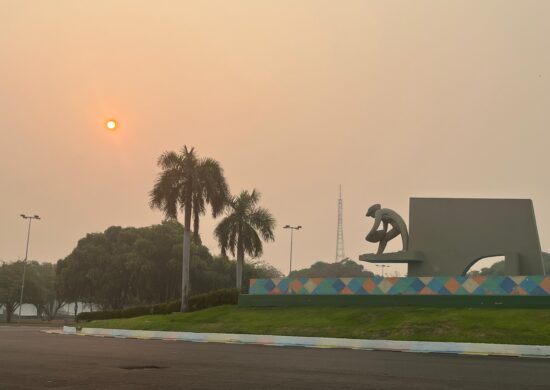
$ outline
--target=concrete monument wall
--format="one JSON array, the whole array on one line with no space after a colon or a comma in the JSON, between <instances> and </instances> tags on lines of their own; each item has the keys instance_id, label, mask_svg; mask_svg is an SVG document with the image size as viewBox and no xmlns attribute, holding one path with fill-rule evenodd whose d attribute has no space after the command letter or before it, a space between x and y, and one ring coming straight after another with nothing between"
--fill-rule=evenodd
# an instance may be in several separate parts
<instances>
[{"instance_id":1,"label":"concrete monument wall","mask_svg":"<svg viewBox=\"0 0 550 390\"><path fill-rule=\"evenodd\" d=\"M408 276L464 275L475 262L482 258L494 256L505 256L505 272L509 275L544 275L542 255L532 201L528 199L464 199L442 198L410 198L409 233L409 252L421 254L421 261L410 262L408 268Z\"/></svg>"}]
</instances>

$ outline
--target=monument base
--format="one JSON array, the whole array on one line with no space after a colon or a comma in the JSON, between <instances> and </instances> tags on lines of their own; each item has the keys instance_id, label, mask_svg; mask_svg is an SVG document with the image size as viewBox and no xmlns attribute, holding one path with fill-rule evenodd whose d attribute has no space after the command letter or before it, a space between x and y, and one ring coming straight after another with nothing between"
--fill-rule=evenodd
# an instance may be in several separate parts
<instances>
[{"instance_id":1,"label":"monument base","mask_svg":"<svg viewBox=\"0 0 550 390\"><path fill-rule=\"evenodd\" d=\"M399 252L388 253L378 254L364 254L359 256L359 260L372 263L419 263L423 261L422 253L415 251L401 251Z\"/></svg>"}]
</instances>

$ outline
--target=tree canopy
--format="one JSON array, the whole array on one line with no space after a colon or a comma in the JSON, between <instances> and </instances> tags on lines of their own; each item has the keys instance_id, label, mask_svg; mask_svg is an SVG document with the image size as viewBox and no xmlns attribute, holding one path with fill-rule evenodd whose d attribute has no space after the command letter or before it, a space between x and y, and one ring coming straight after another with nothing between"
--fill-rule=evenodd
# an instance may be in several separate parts
<instances>
[{"instance_id":1,"label":"tree canopy","mask_svg":"<svg viewBox=\"0 0 550 390\"><path fill-rule=\"evenodd\" d=\"M63 302L58 297L57 284L55 274L55 265L48 263L39 263L35 261L29 261L27 264L23 302L34 305L40 318L43 314L49 319L53 319ZM6 321L10 322L13 314L17 312L19 304L24 261L17 261L10 263L4 263L0 264L0 306L4 306Z\"/></svg>"},{"instance_id":2,"label":"tree canopy","mask_svg":"<svg viewBox=\"0 0 550 390\"><path fill-rule=\"evenodd\" d=\"M92 302L106 308L116 309L131 305L167 302L178 298L181 285L181 260L183 226L174 220L155 225L141 228L111 226L105 232L89 234L78 242L77 246L69 256L58 262L57 271L61 293L65 301ZM191 248L190 277L190 291L194 294L235 286L235 262L222 256L218 257L212 256L207 248L200 244L192 243ZM281 275L277 270L263 263L254 263L245 268L244 273L247 278L256 277L275 277Z\"/></svg>"},{"instance_id":3,"label":"tree canopy","mask_svg":"<svg viewBox=\"0 0 550 390\"><path fill-rule=\"evenodd\" d=\"M372 272L364 270L363 266L350 259L344 259L339 262L327 262L319 261L307 268L293 271L290 273L290 277L371 277L375 275Z\"/></svg>"}]
</instances>

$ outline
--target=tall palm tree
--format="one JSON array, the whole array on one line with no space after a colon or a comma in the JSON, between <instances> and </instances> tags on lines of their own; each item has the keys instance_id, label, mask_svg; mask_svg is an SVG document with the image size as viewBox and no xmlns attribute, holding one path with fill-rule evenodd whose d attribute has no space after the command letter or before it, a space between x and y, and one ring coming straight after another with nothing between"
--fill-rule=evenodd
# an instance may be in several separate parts
<instances>
[{"instance_id":1,"label":"tall palm tree","mask_svg":"<svg viewBox=\"0 0 550 390\"><path fill-rule=\"evenodd\" d=\"M229 250L237 259L236 286L239 291L242 291L242 278L245 253L254 258L259 257L263 252L263 247L262 240L266 241L270 241L274 240L274 236L275 220L268 210L257 206L260 199L260 193L254 190L251 193L245 190L238 195L231 198L228 202L227 214L215 229L215 235L218 241L223 255Z\"/></svg>"},{"instance_id":2,"label":"tall palm tree","mask_svg":"<svg viewBox=\"0 0 550 390\"><path fill-rule=\"evenodd\" d=\"M193 237L195 242L199 242L199 217L205 213L207 203L211 206L213 218L217 216L224 210L229 194L228 187L220 164L215 160L208 158L199 159L193 148L189 149L185 145L179 154L172 151L166 152L159 157L158 165L161 169L153 188L150 193L150 208L157 208L163 211L167 219L177 219L179 208L184 214L183 256L181 312L188 311L189 275L189 264L191 244L191 222L193 218Z\"/></svg>"}]
</instances>

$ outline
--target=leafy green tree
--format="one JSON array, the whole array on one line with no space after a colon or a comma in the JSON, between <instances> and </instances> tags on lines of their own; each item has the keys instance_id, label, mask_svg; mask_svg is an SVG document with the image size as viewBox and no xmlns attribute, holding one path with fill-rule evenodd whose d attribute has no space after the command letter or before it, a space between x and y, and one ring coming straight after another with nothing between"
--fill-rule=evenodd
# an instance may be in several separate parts
<instances>
[{"instance_id":1,"label":"leafy green tree","mask_svg":"<svg viewBox=\"0 0 550 390\"><path fill-rule=\"evenodd\" d=\"M178 297L178 292L181 288L181 264L183 226L176 221L166 221L161 224L137 229L140 237L136 240L132 249L131 261L127 262L128 270L131 276L130 282L132 287L133 300L142 303L150 303L167 302ZM195 245L193 243L191 253L194 262Z\"/></svg>"},{"instance_id":2,"label":"leafy green tree","mask_svg":"<svg viewBox=\"0 0 550 390\"><path fill-rule=\"evenodd\" d=\"M36 308L38 318L42 318L45 315L48 320L55 318L59 309L64 303L59 297L59 292L57 288L56 265L49 263L41 263L34 261L29 261L27 265L26 280L25 284L24 299L25 303L33 304Z\"/></svg>"},{"instance_id":3,"label":"leafy green tree","mask_svg":"<svg viewBox=\"0 0 550 390\"><path fill-rule=\"evenodd\" d=\"M77 303L80 301L84 301L91 297L89 293L88 285L88 281L85 274L86 270L81 263L76 260L75 256L72 254L63 259L59 260L56 265L56 288L58 293L59 299L67 303L74 302L74 315L76 316L78 308Z\"/></svg>"},{"instance_id":4,"label":"leafy green tree","mask_svg":"<svg viewBox=\"0 0 550 390\"><path fill-rule=\"evenodd\" d=\"M18 261L13 263L5 263L3 261L0 265L0 305L4 307L4 314L6 322L10 323L12 319L13 314L19 306L21 287L21 281L23 269L23 261Z\"/></svg>"},{"instance_id":5,"label":"leafy green tree","mask_svg":"<svg viewBox=\"0 0 550 390\"><path fill-rule=\"evenodd\" d=\"M24 303L26 303L34 305L37 311L37 317L42 319L42 316L46 302L49 288L46 281L47 276L44 273L42 264L35 261L28 261L25 280Z\"/></svg>"},{"instance_id":6,"label":"leafy green tree","mask_svg":"<svg viewBox=\"0 0 550 390\"><path fill-rule=\"evenodd\" d=\"M51 264L41 264L35 261L28 261L27 266L23 299L23 303L33 304L37 310L37 315L40 319L51 295L56 293L51 291L55 279L53 271L55 267ZM23 260L11 263L2 263L0 266L0 305L4 306L6 321L10 322L15 311L19 308L19 304L21 289L21 283L24 264Z\"/></svg>"},{"instance_id":7,"label":"leafy green tree","mask_svg":"<svg viewBox=\"0 0 550 390\"><path fill-rule=\"evenodd\" d=\"M109 227L105 232L89 234L79 241L72 253L64 259L58 261L56 269L56 287L60 301L93 303L105 309L115 309L128 306L170 302L178 298L181 290L181 279L182 265L181 261L183 225L173 220L156 225L140 228ZM190 277L191 293L196 294L235 286L236 262L222 256L213 257L205 246L192 242L191 247ZM277 270L265 263L256 262L244 265L244 278L264 278L281 276Z\"/></svg>"},{"instance_id":8,"label":"leafy green tree","mask_svg":"<svg viewBox=\"0 0 550 390\"><path fill-rule=\"evenodd\" d=\"M239 195L231 198L228 203L228 209L227 214L215 229L215 237L216 235L223 256L229 250L234 257L236 255L237 262L236 267L236 286L239 291L242 291L242 287L243 267L245 254L253 258L261 256L263 252L263 245L262 241L274 241L274 236L275 220L268 210L257 205L260 199L260 193L255 190L251 192L244 190Z\"/></svg>"},{"instance_id":9,"label":"leafy green tree","mask_svg":"<svg viewBox=\"0 0 550 390\"><path fill-rule=\"evenodd\" d=\"M44 296L43 296L41 313L42 311L44 313L48 321L55 319L59 310L65 303L61 298L61 292L56 273L56 264L44 263L40 265L40 284L42 287Z\"/></svg>"},{"instance_id":10,"label":"leafy green tree","mask_svg":"<svg viewBox=\"0 0 550 390\"><path fill-rule=\"evenodd\" d=\"M180 153L172 152L166 152L159 157L158 164L161 171L150 194L150 207L162 210L167 219L177 219L178 209L183 211L184 221L182 275L181 312L188 311L189 281L189 262L191 254L191 222L193 218L195 243L199 241L199 219L205 212L205 205L210 204L213 217L219 215L224 209L228 196L228 187L223 174L223 170L218 162L209 158L199 159L193 148L189 149L185 145Z\"/></svg>"},{"instance_id":11,"label":"leafy green tree","mask_svg":"<svg viewBox=\"0 0 550 390\"><path fill-rule=\"evenodd\" d=\"M331 263L319 261L315 263L310 267L299 270L292 271L289 276L292 277L371 277L375 275L372 272L364 270L363 266L349 259L343 259L343 261Z\"/></svg>"}]
</instances>

